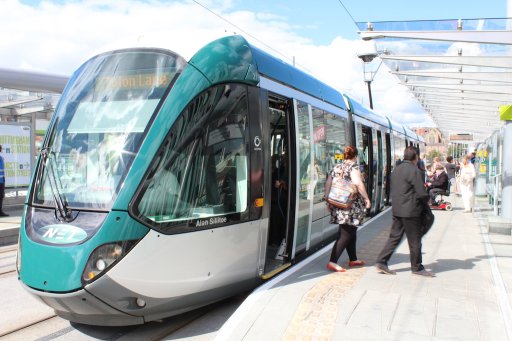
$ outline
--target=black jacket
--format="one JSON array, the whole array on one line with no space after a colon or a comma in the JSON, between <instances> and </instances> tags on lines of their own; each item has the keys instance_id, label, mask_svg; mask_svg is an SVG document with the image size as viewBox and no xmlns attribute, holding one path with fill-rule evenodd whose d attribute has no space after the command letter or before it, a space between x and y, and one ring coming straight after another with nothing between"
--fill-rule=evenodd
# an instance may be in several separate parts
<instances>
[{"instance_id":1,"label":"black jacket","mask_svg":"<svg viewBox=\"0 0 512 341\"><path fill-rule=\"evenodd\" d=\"M447 173L443 171L443 172L436 176L435 174L431 183L431 188L440 188L446 191L448 189L449 183L449 179Z\"/></svg>"},{"instance_id":2,"label":"black jacket","mask_svg":"<svg viewBox=\"0 0 512 341\"><path fill-rule=\"evenodd\" d=\"M421 172L411 161L403 161L400 165L395 168L391 175L391 183L392 211L394 216L401 217L420 217L429 197L424 185Z\"/></svg>"}]
</instances>

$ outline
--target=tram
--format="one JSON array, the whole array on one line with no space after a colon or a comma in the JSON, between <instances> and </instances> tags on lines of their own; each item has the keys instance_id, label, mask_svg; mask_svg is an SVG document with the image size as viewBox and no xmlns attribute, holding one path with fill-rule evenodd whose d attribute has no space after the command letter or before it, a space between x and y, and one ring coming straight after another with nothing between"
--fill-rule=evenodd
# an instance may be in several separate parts
<instances>
[{"instance_id":1,"label":"tram","mask_svg":"<svg viewBox=\"0 0 512 341\"><path fill-rule=\"evenodd\" d=\"M341 159L344 146L354 144L359 150L359 160L373 205L370 215L376 214L389 204L389 173L407 145L419 145L424 142L408 129L370 110L314 78L254 47L239 35L215 40L201 49L188 62L174 52L161 49L124 49L101 54L87 61L73 74L62 95L43 143L27 199L20 232L17 266L20 281L25 289L54 309L59 316L78 323L112 326L138 324L182 313L250 289L309 255L336 238L337 226L330 224L324 200L324 186L328 172Z\"/></svg>"}]
</instances>

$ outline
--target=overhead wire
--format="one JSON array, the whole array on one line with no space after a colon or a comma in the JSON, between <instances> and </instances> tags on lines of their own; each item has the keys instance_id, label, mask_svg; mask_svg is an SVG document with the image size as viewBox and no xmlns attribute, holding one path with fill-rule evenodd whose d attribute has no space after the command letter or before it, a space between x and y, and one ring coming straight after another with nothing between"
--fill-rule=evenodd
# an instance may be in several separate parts
<instances>
[{"instance_id":1,"label":"overhead wire","mask_svg":"<svg viewBox=\"0 0 512 341\"><path fill-rule=\"evenodd\" d=\"M230 21L214 11L205 5L201 4L200 2L196 0L191 0L195 3L211 13L220 19L226 22L234 27L238 30L249 36L263 45L282 56L283 57L291 61L293 59L282 53L266 43L256 37L243 29L239 26Z\"/></svg>"},{"instance_id":2,"label":"overhead wire","mask_svg":"<svg viewBox=\"0 0 512 341\"><path fill-rule=\"evenodd\" d=\"M357 24L356 20L354 18L348 10L341 0L337 0L344 9L351 19L357 28L357 32L358 31L360 30L358 25Z\"/></svg>"},{"instance_id":3,"label":"overhead wire","mask_svg":"<svg viewBox=\"0 0 512 341\"><path fill-rule=\"evenodd\" d=\"M191 0L195 3L201 7L235 28L246 35L257 41L269 49L283 57L287 60L293 63L294 66L298 66L312 75L315 75L312 71L300 64L295 62L294 58L290 58L290 57L269 45L248 32L239 26L235 24L221 15L210 9L210 8L196 0ZM320 79L320 77L316 76L315 77Z\"/></svg>"}]
</instances>

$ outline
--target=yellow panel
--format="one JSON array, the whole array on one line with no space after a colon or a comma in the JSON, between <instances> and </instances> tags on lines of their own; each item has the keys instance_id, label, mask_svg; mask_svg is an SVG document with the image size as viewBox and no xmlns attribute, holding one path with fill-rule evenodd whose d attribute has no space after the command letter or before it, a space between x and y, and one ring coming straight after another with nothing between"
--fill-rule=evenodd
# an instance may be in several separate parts
<instances>
[{"instance_id":1,"label":"yellow panel","mask_svg":"<svg viewBox=\"0 0 512 341\"><path fill-rule=\"evenodd\" d=\"M499 107L500 113L500 119L503 120L512 120L512 105L505 105Z\"/></svg>"}]
</instances>

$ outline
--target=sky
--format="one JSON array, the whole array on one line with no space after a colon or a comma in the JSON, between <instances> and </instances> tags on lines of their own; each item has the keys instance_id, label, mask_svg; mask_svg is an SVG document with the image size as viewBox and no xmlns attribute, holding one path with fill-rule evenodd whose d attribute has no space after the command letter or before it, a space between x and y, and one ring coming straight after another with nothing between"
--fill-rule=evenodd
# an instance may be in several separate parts
<instances>
[{"instance_id":1,"label":"sky","mask_svg":"<svg viewBox=\"0 0 512 341\"><path fill-rule=\"evenodd\" d=\"M45 0L0 0L2 12L7 13L0 22L0 68L22 69L69 75L89 58L99 53L118 48L144 46L168 48L188 59L201 47L214 39L233 34L244 35L251 43L290 63L294 57L297 66L335 88L368 105L367 87L363 80L362 62L357 58L357 54L374 49L373 44L360 41L354 20L361 22L505 17L507 0L431 0L427 1L411 0L294 0L118 0L114 1L94 0ZM381 66L372 83L374 108L400 122L413 126L432 125L420 106L385 66Z\"/></svg>"}]
</instances>

